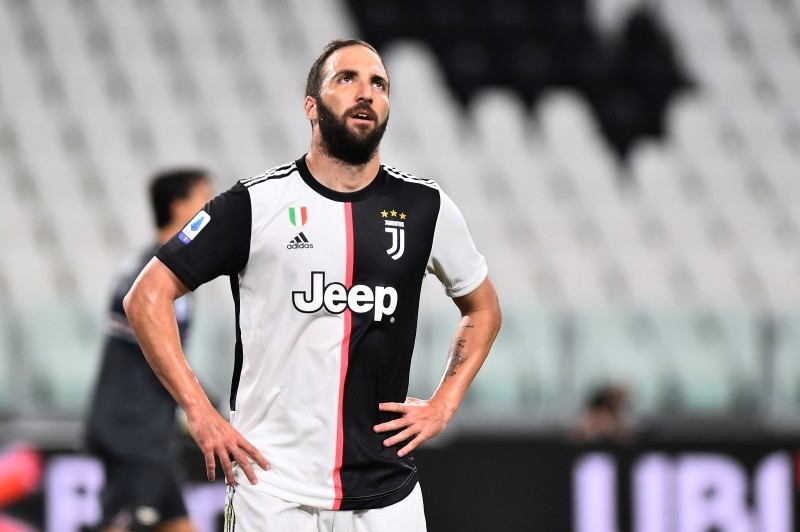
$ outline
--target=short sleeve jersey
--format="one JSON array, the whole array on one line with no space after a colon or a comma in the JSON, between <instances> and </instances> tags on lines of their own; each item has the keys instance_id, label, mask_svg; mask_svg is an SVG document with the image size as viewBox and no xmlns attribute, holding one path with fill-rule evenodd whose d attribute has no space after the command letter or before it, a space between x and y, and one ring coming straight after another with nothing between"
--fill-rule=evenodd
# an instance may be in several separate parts
<instances>
[{"instance_id":1,"label":"short sleeve jersey","mask_svg":"<svg viewBox=\"0 0 800 532\"><path fill-rule=\"evenodd\" d=\"M367 187L349 194L330 190L313 178L303 158L240 182L211 201L177 236L160 248L155 255L191 289L220 275L230 275L237 317L237 339L231 395L231 424L263 453L272 467L266 472L255 467L260 481L253 487L282 499L319 508L349 510L385 507L403 499L417 484L417 472L413 456L397 457L400 445L387 449L382 443L389 435L374 433L373 426L397 416L377 410L379 403L405 401L417 323L421 285L427 271L437 275L451 298L468 294L482 283L488 273L484 257L476 250L460 211L433 181L423 180L384 165ZM247 480L237 471L239 483Z\"/></svg>"}]
</instances>

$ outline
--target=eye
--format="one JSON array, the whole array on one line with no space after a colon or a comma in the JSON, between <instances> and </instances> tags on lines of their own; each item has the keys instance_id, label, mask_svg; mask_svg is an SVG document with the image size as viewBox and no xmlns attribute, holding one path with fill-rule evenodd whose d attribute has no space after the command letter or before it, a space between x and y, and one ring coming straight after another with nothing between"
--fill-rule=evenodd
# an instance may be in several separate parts
<instances>
[{"instance_id":1,"label":"eye","mask_svg":"<svg viewBox=\"0 0 800 532\"><path fill-rule=\"evenodd\" d=\"M344 83L349 83L352 81L352 77L348 75L345 75L341 77L341 81Z\"/></svg>"},{"instance_id":2,"label":"eye","mask_svg":"<svg viewBox=\"0 0 800 532\"><path fill-rule=\"evenodd\" d=\"M373 82L373 85L382 90L386 89L385 88L385 83L382 81L377 81Z\"/></svg>"}]
</instances>

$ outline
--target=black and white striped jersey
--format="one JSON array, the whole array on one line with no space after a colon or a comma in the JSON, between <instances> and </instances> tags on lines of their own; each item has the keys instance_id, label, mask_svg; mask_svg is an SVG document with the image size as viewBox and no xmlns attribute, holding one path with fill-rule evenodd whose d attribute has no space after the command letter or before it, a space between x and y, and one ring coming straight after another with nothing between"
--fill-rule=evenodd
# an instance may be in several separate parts
<instances>
[{"instance_id":1,"label":"black and white striped jersey","mask_svg":"<svg viewBox=\"0 0 800 532\"><path fill-rule=\"evenodd\" d=\"M421 285L427 271L437 275L451 298L467 294L479 286L488 274L484 258L475 248L461 213L434 181L420 179L383 164L371 184L353 193L336 192L323 186L310 174L304 157L239 183L210 202L181 232L155 253L191 290L220 275L230 275L236 312L237 338L231 398L231 423L268 458L272 468L265 473L256 467L260 482L253 487L289 501L321 508L349 510L383 507L403 499L418 482L413 457L397 458L398 447L385 448L382 442L390 435L373 433L373 425L393 419L394 414L378 412L378 403L405 401L416 331ZM239 470L237 481L247 482Z\"/></svg>"}]
</instances>

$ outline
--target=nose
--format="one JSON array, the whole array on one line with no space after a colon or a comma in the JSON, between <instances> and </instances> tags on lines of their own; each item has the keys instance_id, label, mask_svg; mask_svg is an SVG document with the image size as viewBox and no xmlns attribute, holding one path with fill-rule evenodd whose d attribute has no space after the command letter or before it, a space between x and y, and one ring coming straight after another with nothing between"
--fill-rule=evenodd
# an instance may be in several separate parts
<instances>
[{"instance_id":1,"label":"nose","mask_svg":"<svg viewBox=\"0 0 800 532\"><path fill-rule=\"evenodd\" d=\"M373 99L372 90L372 86L370 82L364 81L359 83L358 84L358 88L356 96L358 102L365 101L372 104Z\"/></svg>"}]
</instances>

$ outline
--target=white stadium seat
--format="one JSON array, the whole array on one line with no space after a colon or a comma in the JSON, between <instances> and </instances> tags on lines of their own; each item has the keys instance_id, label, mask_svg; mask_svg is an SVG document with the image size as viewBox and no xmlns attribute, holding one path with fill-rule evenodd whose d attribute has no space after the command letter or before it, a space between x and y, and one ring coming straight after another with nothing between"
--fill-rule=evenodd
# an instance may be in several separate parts
<instances>
[{"instance_id":1,"label":"white stadium seat","mask_svg":"<svg viewBox=\"0 0 800 532\"><path fill-rule=\"evenodd\" d=\"M667 107L664 139L639 140L622 161L611 149L588 96L564 87L546 90L532 105L506 87L486 88L464 105L457 100L433 47L416 39L393 42L381 50L392 77L392 116L381 154L386 163L437 182L460 206L508 310L507 327L470 397L478 404L566 412L562 327L569 312L577 313L577 387L583 392L603 378L623 377L639 390L643 410L662 410L676 393L689 411L717 412L738 408L759 381L753 316L731 309L762 309L777 317L778 333L775 408L796 404L797 364L792 363L800 298L800 118L800 56L796 49L800 1L594 0L589 3L593 24L609 39L635 5L649 4L675 42L678 59L695 84ZM89 2L34 0L30 2L0 2L0 234L4 248L0 261L4 313L19 314L25 352L43 366L43 394L78 410L87 399L85 388L97 348L68 314L71 307L91 323L84 306L104 307L108 282L123 251L153 238L145 184L153 171L178 164L204 165L216 175L219 190L308 150L309 126L303 114L304 84L309 65L327 40L359 33L345 1L270 2L247 0L225 3L194 0ZM422 305L418 352L411 389L431 390L444 367L453 310L442 311L432 303ZM9 368L9 347L0 333L0 412L8 400L2 384ZM38 337L34 308L53 319L52 334ZM48 369L54 350L65 353Z\"/></svg>"}]
</instances>

